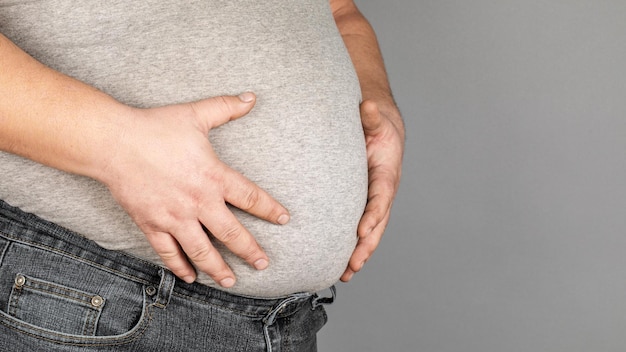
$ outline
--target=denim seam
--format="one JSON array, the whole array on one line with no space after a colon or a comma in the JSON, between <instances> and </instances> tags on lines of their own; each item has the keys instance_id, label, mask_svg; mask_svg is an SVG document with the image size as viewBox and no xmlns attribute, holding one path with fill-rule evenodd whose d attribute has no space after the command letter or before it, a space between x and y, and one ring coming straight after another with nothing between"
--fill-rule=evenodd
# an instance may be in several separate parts
<instances>
[{"instance_id":1,"label":"denim seam","mask_svg":"<svg viewBox=\"0 0 626 352\"><path fill-rule=\"evenodd\" d=\"M5 326L19 333L24 334L37 339L57 344L70 346L91 347L116 346L130 343L144 335L149 325L153 318L153 313L150 307L152 305L148 305L147 310L146 321L140 331L138 331L134 334L126 338L123 338L116 342L104 343L97 343L95 340L99 337L88 337L84 338L85 342L67 342L56 340L55 339L38 335L32 332L21 330L9 324L0 318L0 324ZM63 335L56 333L50 333L50 330L45 332L51 335L57 335L61 338L68 338L67 335ZM27 327L32 330L41 330L43 329ZM71 337L77 340L82 339L79 337ZM21 325L25 325L24 323L16 322Z\"/></svg>"},{"instance_id":2,"label":"denim seam","mask_svg":"<svg viewBox=\"0 0 626 352\"><path fill-rule=\"evenodd\" d=\"M0 265L2 264L6 253L7 252L9 247L11 243L11 241L7 241L4 247L0 253Z\"/></svg>"}]
</instances>

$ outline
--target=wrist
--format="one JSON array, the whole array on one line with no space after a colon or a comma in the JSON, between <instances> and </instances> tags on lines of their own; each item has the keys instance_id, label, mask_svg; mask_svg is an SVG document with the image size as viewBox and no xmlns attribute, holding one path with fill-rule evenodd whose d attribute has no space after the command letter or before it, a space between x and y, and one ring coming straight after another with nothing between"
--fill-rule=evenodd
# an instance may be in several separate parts
<instances>
[{"instance_id":1,"label":"wrist","mask_svg":"<svg viewBox=\"0 0 626 352\"><path fill-rule=\"evenodd\" d=\"M88 155L86 155L85 169L82 173L87 176L109 186L119 177L119 165L123 157L124 152L128 149L129 134L135 127L136 121L142 110L118 103L104 119L103 121L99 121L100 127L96 132L95 138L92 141Z\"/></svg>"}]
</instances>

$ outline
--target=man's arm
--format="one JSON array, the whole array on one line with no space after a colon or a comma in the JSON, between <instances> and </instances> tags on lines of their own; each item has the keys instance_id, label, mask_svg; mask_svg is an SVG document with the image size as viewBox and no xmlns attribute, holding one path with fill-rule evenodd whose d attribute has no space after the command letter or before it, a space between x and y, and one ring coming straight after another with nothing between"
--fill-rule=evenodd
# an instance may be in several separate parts
<instances>
[{"instance_id":1,"label":"man's arm","mask_svg":"<svg viewBox=\"0 0 626 352\"><path fill-rule=\"evenodd\" d=\"M358 75L362 91L361 118L366 139L369 179L368 200L366 208L358 227L359 242L341 279L346 282L350 280L355 272L359 271L370 257L378 245L388 223L392 204L400 182L405 133L404 126L400 113L393 99L382 57L374 31L352 0L329 0L336 23L346 45Z\"/></svg>"},{"instance_id":2,"label":"man's arm","mask_svg":"<svg viewBox=\"0 0 626 352\"><path fill-rule=\"evenodd\" d=\"M230 287L235 283L234 274L211 244L201 224L236 254L258 269L267 268L268 258L252 236L236 219L227 207L229 203L263 219L281 224L288 221L288 211L254 184L218 160L207 138L210 129L245 115L254 105L255 97L250 92L237 97L222 97L152 109L136 109L122 104L96 89L42 65L0 34L0 150L19 155L52 167L93 178L105 184L115 198L130 215L168 267L177 275L188 282L195 281L196 273L189 260L223 286Z\"/></svg>"}]
</instances>

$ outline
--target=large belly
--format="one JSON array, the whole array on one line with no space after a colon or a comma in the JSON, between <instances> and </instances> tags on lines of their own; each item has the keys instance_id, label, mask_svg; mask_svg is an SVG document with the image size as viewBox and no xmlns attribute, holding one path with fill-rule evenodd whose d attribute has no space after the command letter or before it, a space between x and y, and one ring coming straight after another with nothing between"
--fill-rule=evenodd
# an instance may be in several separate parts
<instances>
[{"instance_id":1,"label":"large belly","mask_svg":"<svg viewBox=\"0 0 626 352\"><path fill-rule=\"evenodd\" d=\"M70 16L84 4L100 23L71 24L70 34L57 22L45 17L45 10L39 9L44 17L33 20L34 13L27 17L39 25L24 32L16 22L5 32L10 38L12 30L22 30L16 42L45 63L100 88L125 103L146 107L199 99L211 96L252 91L258 95L257 104L249 115L212 131L209 137L220 158L266 190L290 210L292 218L288 225L274 225L232 209L268 253L272 265L265 271L256 271L221 247L222 254L239 278L233 292L257 296L277 296L299 291L312 291L324 288L335 282L344 270L356 243L356 227L364 207L367 190L367 174L364 143L358 109L360 94L358 82L325 0L298 3L270 1L231 2L186 2L182 5L167 5L157 1L150 6L123 2L112 8L95 9L90 1L68 1L65 16ZM2 153L0 171L15 175L2 182L0 196L9 202L84 234L106 247L124 250L149 260L159 262L142 235L102 186L90 180L58 172ZM206 275L200 275L200 282L214 285ZM106 27L106 35L93 28ZM63 204L56 203L59 198L67 199ZM30 180L24 182L24 171Z\"/></svg>"}]
</instances>

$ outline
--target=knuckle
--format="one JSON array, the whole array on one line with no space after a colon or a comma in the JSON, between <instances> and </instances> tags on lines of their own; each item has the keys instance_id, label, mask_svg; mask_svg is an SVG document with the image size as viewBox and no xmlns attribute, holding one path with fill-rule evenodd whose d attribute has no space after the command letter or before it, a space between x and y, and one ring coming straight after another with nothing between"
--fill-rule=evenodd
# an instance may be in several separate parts
<instances>
[{"instance_id":1,"label":"knuckle","mask_svg":"<svg viewBox=\"0 0 626 352\"><path fill-rule=\"evenodd\" d=\"M260 252L258 248L252 244L248 246L245 249L239 253L238 256L248 262L258 258Z\"/></svg>"},{"instance_id":2,"label":"knuckle","mask_svg":"<svg viewBox=\"0 0 626 352\"><path fill-rule=\"evenodd\" d=\"M197 117L201 116L200 109L199 105L198 107L198 102L189 102L188 105L192 113L195 117Z\"/></svg>"},{"instance_id":3,"label":"knuckle","mask_svg":"<svg viewBox=\"0 0 626 352\"><path fill-rule=\"evenodd\" d=\"M242 210L249 210L259 203L260 197L260 193L257 189L253 188L249 190L245 194L242 205Z\"/></svg>"},{"instance_id":4,"label":"knuckle","mask_svg":"<svg viewBox=\"0 0 626 352\"><path fill-rule=\"evenodd\" d=\"M191 261L198 263L196 262L202 262L206 260L212 255L214 250L216 249L212 246L207 244L203 244L203 245L198 246L189 251L185 252Z\"/></svg>"},{"instance_id":5,"label":"knuckle","mask_svg":"<svg viewBox=\"0 0 626 352\"><path fill-rule=\"evenodd\" d=\"M219 96L215 98L216 106L219 112L225 115L230 115L230 107L229 102L226 98L225 96Z\"/></svg>"},{"instance_id":6,"label":"knuckle","mask_svg":"<svg viewBox=\"0 0 626 352\"><path fill-rule=\"evenodd\" d=\"M179 251L173 249L163 248L161 249L154 249L156 250L158 255L166 262L170 262L176 259L178 259L180 254Z\"/></svg>"},{"instance_id":7,"label":"knuckle","mask_svg":"<svg viewBox=\"0 0 626 352\"><path fill-rule=\"evenodd\" d=\"M157 232L146 232L145 234L150 244L154 250L162 259L167 260L171 260L177 258L180 254L179 248L175 243L170 235L165 233Z\"/></svg>"},{"instance_id":8,"label":"knuckle","mask_svg":"<svg viewBox=\"0 0 626 352\"><path fill-rule=\"evenodd\" d=\"M227 245L231 244L235 242L241 238L243 233L240 227L238 226L234 226L232 227L227 229L223 231L217 236L216 237L223 243Z\"/></svg>"}]
</instances>

